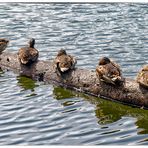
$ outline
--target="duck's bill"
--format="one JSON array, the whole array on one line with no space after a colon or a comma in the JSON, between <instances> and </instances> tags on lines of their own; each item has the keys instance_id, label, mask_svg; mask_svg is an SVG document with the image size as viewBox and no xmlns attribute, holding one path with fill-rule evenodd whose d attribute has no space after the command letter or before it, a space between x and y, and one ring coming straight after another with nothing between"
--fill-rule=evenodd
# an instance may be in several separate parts
<instances>
[{"instance_id":1,"label":"duck's bill","mask_svg":"<svg viewBox=\"0 0 148 148\"><path fill-rule=\"evenodd\" d=\"M70 69L68 68L60 68L61 71L64 72Z\"/></svg>"}]
</instances>

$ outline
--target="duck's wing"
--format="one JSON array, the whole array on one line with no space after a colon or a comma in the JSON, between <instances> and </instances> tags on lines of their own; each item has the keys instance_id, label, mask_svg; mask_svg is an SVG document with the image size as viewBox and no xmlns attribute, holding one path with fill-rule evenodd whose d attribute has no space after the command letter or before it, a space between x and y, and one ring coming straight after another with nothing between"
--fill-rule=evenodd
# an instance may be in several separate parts
<instances>
[{"instance_id":1,"label":"duck's wing","mask_svg":"<svg viewBox=\"0 0 148 148\"><path fill-rule=\"evenodd\" d=\"M29 53L27 52L28 48L26 47L22 48L20 48L17 54L18 54L18 58L21 62L23 64L27 64L29 61Z\"/></svg>"},{"instance_id":2,"label":"duck's wing","mask_svg":"<svg viewBox=\"0 0 148 148\"><path fill-rule=\"evenodd\" d=\"M107 64L105 65L101 65L97 66L96 70L97 74L99 77L99 79L107 83L109 83L115 85L115 84L119 78L118 77L119 74L118 73L119 73L116 69L112 64ZM117 71L117 75L116 74Z\"/></svg>"},{"instance_id":3,"label":"duck's wing","mask_svg":"<svg viewBox=\"0 0 148 148\"><path fill-rule=\"evenodd\" d=\"M115 62L111 59L111 63L118 71L120 75L122 75L122 71L120 65Z\"/></svg>"},{"instance_id":4,"label":"duck's wing","mask_svg":"<svg viewBox=\"0 0 148 148\"><path fill-rule=\"evenodd\" d=\"M144 77L146 78L140 78L138 82L138 83L146 88L148 88L148 78Z\"/></svg>"},{"instance_id":5,"label":"duck's wing","mask_svg":"<svg viewBox=\"0 0 148 148\"><path fill-rule=\"evenodd\" d=\"M19 58L23 57L24 53L25 48L24 50L24 48L20 48L18 51L18 53L17 53Z\"/></svg>"},{"instance_id":6,"label":"duck's wing","mask_svg":"<svg viewBox=\"0 0 148 148\"><path fill-rule=\"evenodd\" d=\"M139 83L143 86L147 88L148 88L148 68L147 70L148 67L145 67L138 73L137 78L138 79L136 79L138 83Z\"/></svg>"},{"instance_id":7,"label":"duck's wing","mask_svg":"<svg viewBox=\"0 0 148 148\"><path fill-rule=\"evenodd\" d=\"M111 63L110 67L111 65L110 70L110 76L112 81L118 85L119 83L119 85L124 83L125 79L125 78L122 77L122 72L121 74L120 66L116 63Z\"/></svg>"},{"instance_id":8,"label":"duck's wing","mask_svg":"<svg viewBox=\"0 0 148 148\"><path fill-rule=\"evenodd\" d=\"M105 82L108 83L114 84L114 83L111 78L109 74L108 68L107 65L98 65L96 68L96 74L99 78L100 80Z\"/></svg>"},{"instance_id":9,"label":"duck's wing","mask_svg":"<svg viewBox=\"0 0 148 148\"><path fill-rule=\"evenodd\" d=\"M147 67L145 65L138 73L136 79L136 80L139 84L140 81L143 81L143 78L145 74L147 71Z\"/></svg>"},{"instance_id":10,"label":"duck's wing","mask_svg":"<svg viewBox=\"0 0 148 148\"><path fill-rule=\"evenodd\" d=\"M32 61L36 61L38 58L39 54L38 50L34 48L30 48L29 50L30 54L30 60Z\"/></svg>"},{"instance_id":11,"label":"duck's wing","mask_svg":"<svg viewBox=\"0 0 148 148\"><path fill-rule=\"evenodd\" d=\"M102 78L106 83L109 83L115 85L115 82L109 77L105 75L103 75Z\"/></svg>"}]
</instances>

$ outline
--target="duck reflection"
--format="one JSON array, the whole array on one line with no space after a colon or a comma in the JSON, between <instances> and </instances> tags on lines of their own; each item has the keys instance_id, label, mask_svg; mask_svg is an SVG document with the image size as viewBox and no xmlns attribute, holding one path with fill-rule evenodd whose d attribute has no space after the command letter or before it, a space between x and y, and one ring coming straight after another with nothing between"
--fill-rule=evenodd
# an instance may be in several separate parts
<instances>
[{"instance_id":1,"label":"duck reflection","mask_svg":"<svg viewBox=\"0 0 148 148\"><path fill-rule=\"evenodd\" d=\"M93 105L95 105L94 111L95 113L96 118L97 116L99 126L105 127L105 125L115 122L123 118L124 117L129 117L138 119L135 122L135 126L138 126L138 134L148 134L148 110L145 110L129 106L114 102L98 98L86 95L66 89L64 89L60 87L55 87L53 91L53 92L55 99L60 100L58 101L64 100L60 103L64 106L69 106L75 104L76 102L80 102L84 99L91 103Z\"/></svg>"},{"instance_id":2,"label":"duck reflection","mask_svg":"<svg viewBox=\"0 0 148 148\"><path fill-rule=\"evenodd\" d=\"M37 87L38 86L35 81L30 78L23 76L19 76L17 77L18 83L17 83L22 89L22 91L27 90L31 90L29 91L34 92L35 90L34 91L35 87ZM31 93L30 96L35 95L37 95L35 93Z\"/></svg>"}]
</instances>

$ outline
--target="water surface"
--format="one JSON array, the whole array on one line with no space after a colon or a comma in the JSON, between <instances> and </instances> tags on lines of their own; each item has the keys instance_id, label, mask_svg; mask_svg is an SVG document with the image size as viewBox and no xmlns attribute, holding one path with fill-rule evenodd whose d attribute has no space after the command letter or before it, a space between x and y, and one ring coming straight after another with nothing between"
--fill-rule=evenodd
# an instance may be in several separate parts
<instances>
[{"instance_id":1,"label":"water surface","mask_svg":"<svg viewBox=\"0 0 148 148\"><path fill-rule=\"evenodd\" d=\"M98 59L103 56L109 56L121 65L124 76L129 77L134 79L137 73L143 65L148 63L148 4L118 3L106 4L69 4L56 4L52 3L46 4L31 3L33 4L17 3L0 3L0 37L5 37L11 40L7 51L15 52L21 47L26 45L29 38L34 37L36 40L36 47L40 52L40 59L47 60L52 60L55 56L60 48L65 48L67 52L77 57L78 61L77 66L82 68L95 69ZM127 106L98 98L96 98L75 92L51 85L46 85L42 82L36 82L28 78L22 77L12 72L0 72L0 81L1 85L0 92L0 145L12 144L29 145L92 145L131 145L148 144L148 111Z\"/></svg>"}]
</instances>

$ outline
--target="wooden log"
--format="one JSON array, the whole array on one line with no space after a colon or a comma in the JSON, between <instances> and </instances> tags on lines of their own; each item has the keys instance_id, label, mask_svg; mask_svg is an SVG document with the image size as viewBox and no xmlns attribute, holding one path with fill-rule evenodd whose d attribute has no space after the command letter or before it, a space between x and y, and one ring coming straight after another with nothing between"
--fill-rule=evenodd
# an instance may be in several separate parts
<instances>
[{"instance_id":1,"label":"wooden log","mask_svg":"<svg viewBox=\"0 0 148 148\"><path fill-rule=\"evenodd\" d=\"M0 66L2 70L12 70L15 72L20 74L31 78L35 80L42 81L47 82L45 83L50 83L67 88L68 88L91 95L111 100L116 101L133 106L141 107L147 109L148 109L148 90L139 86L139 84L134 80L127 78L126 77L124 86L116 87L118 86L112 86L99 81L96 75L95 71L84 69L77 68L74 70L64 74L60 75L58 74L52 61L47 61L39 60L35 63L29 67L20 64L20 63L17 57L17 54L13 53L5 52L0 55Z\"/></svg>"}]
</instances>

